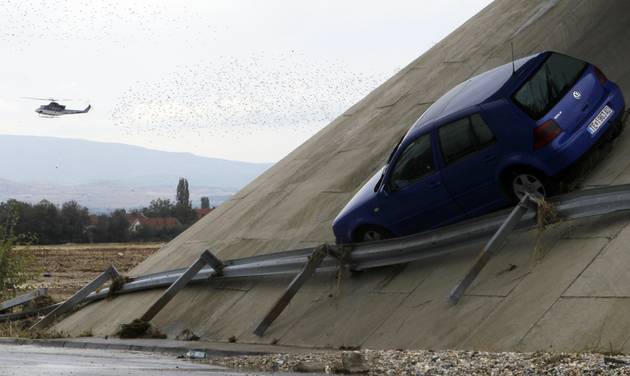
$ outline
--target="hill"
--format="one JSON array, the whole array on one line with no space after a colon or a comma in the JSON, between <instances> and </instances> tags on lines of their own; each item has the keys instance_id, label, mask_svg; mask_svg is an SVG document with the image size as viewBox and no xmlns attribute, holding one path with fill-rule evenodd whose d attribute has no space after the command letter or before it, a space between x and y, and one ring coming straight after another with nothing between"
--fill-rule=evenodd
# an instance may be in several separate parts
<instances>
[{"instance_id":1,"label":"hill","mask_svg":"<svg viewBox=\"0 0 630 376\"><path fill-rule=\"evenodd\" d=\"M44 198L57 202L73 199L88 207L105 209L115 207L142 206L155 197L173 197L179 177L187 177L191 187L191 200L203 195L209 195L213 204L223 200L270 167L270 163L252 163L197 156L189 153L164 152L125 144L95 142L83 140L47 137L0 135L0 177L0 200L12 198L34 201Z\"/></svg>"}]
</instances>

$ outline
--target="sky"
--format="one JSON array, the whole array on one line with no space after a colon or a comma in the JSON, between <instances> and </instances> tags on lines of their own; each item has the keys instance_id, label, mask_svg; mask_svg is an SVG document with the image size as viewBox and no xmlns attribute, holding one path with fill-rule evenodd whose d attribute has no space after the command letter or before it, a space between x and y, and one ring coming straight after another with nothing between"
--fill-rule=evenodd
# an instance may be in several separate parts
<instances>
[{"instance_id":1,"label":"sky","mask_svg":"<svg viewBox=\"0 0 630 376\"><path fill-rule=\"evenodd\" d=\"M0 4L0 115L0 134L51 136L131 144L159 150L185 152L203 156L255 162L273 162L278 161L370 92L491 2L487 0L313 1L277 0L98 1L84 0L28 1L2 0ZM24 97L57 98L70 109L81 109L91 104L93 109L87 114L42 119L33 110L45 102Z\"/></svg>"}]
</instances>

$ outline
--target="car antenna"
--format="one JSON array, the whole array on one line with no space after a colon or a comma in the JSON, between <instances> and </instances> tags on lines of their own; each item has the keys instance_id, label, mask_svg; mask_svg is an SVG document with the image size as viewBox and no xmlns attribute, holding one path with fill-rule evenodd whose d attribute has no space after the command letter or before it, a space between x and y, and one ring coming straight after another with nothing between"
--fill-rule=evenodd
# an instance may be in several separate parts
<instances>
[{"instance_id":1,"label":"car antenna","mask_svg":"<svg viewBox=\"0 0 630 376\"><path fill-rule=\"evenodd\" d=\"M513 43L511 39L510 42L512 58L512 65L513 71L512 75L516 74L515 73L515 69L514 56L514 52Z\"/></svg>"}]
</instances>

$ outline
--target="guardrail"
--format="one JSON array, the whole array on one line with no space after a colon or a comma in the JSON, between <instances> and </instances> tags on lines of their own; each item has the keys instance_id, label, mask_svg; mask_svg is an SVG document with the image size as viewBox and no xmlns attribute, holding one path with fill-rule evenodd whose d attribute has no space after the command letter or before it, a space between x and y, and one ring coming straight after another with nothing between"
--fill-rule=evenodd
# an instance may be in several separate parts
<instances>
[{"instance_id":1,"label":"guardrail","mask_svg":"<svg viewBox=\"0 0 630 376\"><path fill-rule=\"evenodd\" d=\"M186 283L205 282L211 279L252 278L256 277L298 275L297 279L305 270L305 265L310 265L307 273L336 271L340 264L349 269L358 271L422 260L471 248L471 244L479 244L497 232L516 208L504 210L436 230L398 238L365 243L332 246L326 246L327 254L313 267L309 262L317 247L271 253L264 255L223 261L221 270L216 270L210 266L202 267L187 275ZM548 200L556 209L559 220L569 220L630 210L630 185L620 185L574 192L556 197ZM171 286L191 268L181 268L135 277L116 290L115 295ZM537 223L535 210L521 211L517 218L512 217L509 230L515 230L531 228ZM104 288L88 295L83 301L93 301L105 298L109 295L109 288ZM464 293L459 291L456 300ZM262 335L263 329L256 334Z\"/></svg>"},{"instance_id":2,"label":"guardrail","mask_svg":"<svg viewBox=\"0 0 630 376\"><path fill-rule=\"evenodd\" d=\"M469 248L471 244L481 242L489 237L498 229L508 216L511 209L504 210L436 230L404 237L373 242L344 245L352 250L346 261L354 270L361 270L422 260ZM591 189L554 197L549 200L555 207L560 219L569 220L630 210L630 184L610 187ZM316 247L271 253L264 255L224 261L223 275L217 279L287 275L293 275L299 272ZM181 268L136 277L126 283L115 293L120 294L170 286L187 268ZM534 211L524 215L515 227L515 230L533 227L536 223ZM339 263L337 258L328 255L316 271L335 271ZM215 272L211 267L205 267L200 270L191 282L204 282ZM104 298L109 294L106 288L88 296L86 300L95 300Z\"/></svg>"}]
</instances>

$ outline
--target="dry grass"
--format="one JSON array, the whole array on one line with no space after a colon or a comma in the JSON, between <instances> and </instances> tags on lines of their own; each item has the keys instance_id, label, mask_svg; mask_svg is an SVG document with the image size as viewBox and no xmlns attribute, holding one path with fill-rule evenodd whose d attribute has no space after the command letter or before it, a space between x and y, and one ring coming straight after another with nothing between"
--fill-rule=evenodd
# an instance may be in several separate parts
<instances>
[{"instance_id":1,"label":"dry grass","mask_svg":"<svg viewBox=\"0 0 630 376\"><path fill-rule=\"evenodd\" d=\"M543 234L548 225L558 222L559 220L558 214L555 206L544 198L539 198L537 201L537 226L536 243L534 251L534 259L539 262L544 256L544 250L542 242Z\"/></svg>"},{"instance_id":2,"label":"dry grass","mask_svg":"<svg viewBox=\"0 0 630 376\"><path fill-rule=\"evenodd\" d=\"M0 323L0 337L24 338L35 339L60 338L69 337L66 334L58 332L44 329L40 330L30 330L29 328L36 322L36 318L32 318L11 322L12 321Z\"/></svg>"},{"instance_id":3,"label":"dry grass","mask_svg":"<svg viewBox=\"0 0 630 376\"><path fill-rule=\"evenodd\" d=\"M32 253L34 261L32 271L36 273L35 279L22 286L23 291L39 287L48 287L49 296L37 298L37 301L23 308L28 310L53 304L57 301L63 301L101 273L110 265L114 264L120 272L125 272L133 268L152 254L161 246L157 243L136 244L79 244L27 247L27 251ZM0 323L0 337L37 338L57 338L66 336L62 333L46 330L29 331L37 318L32 318L13 322ZM115 290L120 287L129 277L122 277L112 282L111 287Z\"/></svg>"},{"instance_id":4,"label":"dry grass","mask_svg":"<svg viewBox=\"0 0 630 376\"><path fill-rule=\"evenodd\" d=\"M61 246L57 245L51 246L37 246L30 249L34 258L33 268L37 273L35 278L27 286L23 286L25 290L40 287L49 287L49 293L55 300L60 301L70 296L102 272L109 266L113 265L122 273L127 272L158 250L160 245L156 243L138 244L131 244L127 245L115 243L115 244L102 244L96 245L92 244L80 245L74 244Z\"/></svg>"}]
</instances>

